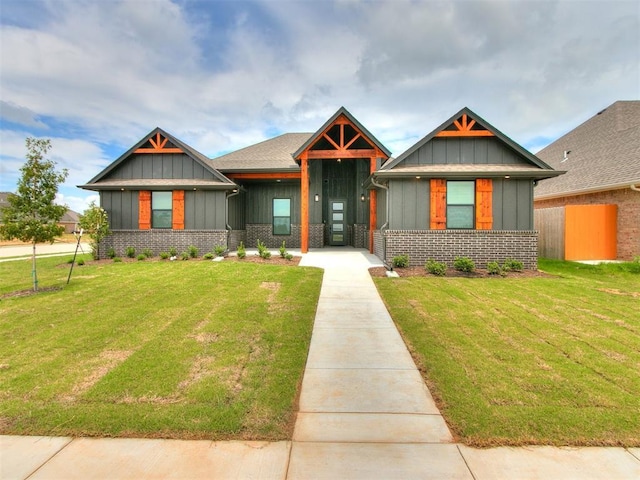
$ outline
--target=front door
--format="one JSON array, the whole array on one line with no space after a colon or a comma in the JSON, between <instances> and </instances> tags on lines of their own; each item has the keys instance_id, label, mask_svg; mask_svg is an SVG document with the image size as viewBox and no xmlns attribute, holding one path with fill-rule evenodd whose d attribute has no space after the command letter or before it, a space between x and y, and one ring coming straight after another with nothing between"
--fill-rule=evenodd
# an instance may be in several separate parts
<instances>
[{"instance_id":1,"label":"front door","mask_svg":"<svg viewBox=\"0 0 640 480\"><path fill-rule=\"evenodd\" d=\"M329 204L329 208L330 246L342 246L346 245L346 201L342 199L330 199Z\"/></svg>"}]
</instances>

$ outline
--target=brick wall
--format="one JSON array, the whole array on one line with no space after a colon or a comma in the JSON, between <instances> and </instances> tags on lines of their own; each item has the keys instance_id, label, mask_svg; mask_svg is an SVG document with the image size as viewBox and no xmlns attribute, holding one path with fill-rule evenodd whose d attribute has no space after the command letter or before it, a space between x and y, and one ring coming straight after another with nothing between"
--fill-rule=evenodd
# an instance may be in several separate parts
<instances>
[{"instance_id":1,"label":"brick wall","mask_svg":"<svg viewBox=\"0 0 640 480\"><path fill-rule=\"evenodd\" d=\"M168 252L170 247L175 247L179 253L187 250L189 246L193 245L197 247L200 255L212 251L216 245L227 245L227 230L184 230L152 229L150 230L114 230L111 235L102 240L100 252L104 258L109 248L114 248L117 256L125 256L125 249L130 246L134 247L137 255L141 253L143 249L150 248L154 256L162 252Z\"/></svg>"},{"instance_id":2,"label":"brick wall","mask_svg":"<svg viewBox=\"0 0 640 480\"><path fill-rule=\"evenodd\" d=\"M363 224L353 224L353 244L354 248L368 248L368 232L367 225Z\"/></svg>"},{"instance_id":3,"label":"brick wall","mask_svg":"<svg viewBox=\"0 0 640 480\"><path fill-rule=\"evenodd\" d=\"M581 195L563 197L547 200L537 200L533 203L535 209L555 207L569 205L618 204L617 231L617 254L619 260L632 260L634 256L640 255L640 192L633 191L629 188Z\"/></svg>"},{"instance_id":4,"label":"brick wall","mask_svg":"<svg viewBox=\"0 0 640 480\"><path fill-rule=\"evenodd\" d=\"M411 265L416 266L424 265L429 258L440 261L452 266L455 257L462 256L471 258L479 268L486 268L487 263L491 261L497 261L501 262L508 258L516 259L522 262L525 269L537 270L537 232L533 231L462 230L386 230L383 235L378 231L374 232L374 251L378 257L383 258L384 240L386 240L386 256L385 261L390 264L394 256L405 254L409 255Z\"/></svg>"},{"instance_id":5,"label":"brick wall","mask_svg":"<svg viewBox=\"0 0 640 480\"><path fill-rule=\"evenodd\" d=\"M248 248L256 248L258 239L262 242L269 248L279 248L284 240L287 248L300 248L301 230L300 225L291 225L291 235L272 235L272 224L246 224L246 237L245 246ZM309 248L323 248L324 224L309 224Z\"/></svg>"},{"instance_id":6,"label":"brick wall","mask_svg":"<svg viewBox=\"0 0 640 480\"><path fill-rule=\"evenodd\" d=\"M229 232L228 247L229 251L236 251L241 241L244 243L245 247L247 246L246 241L247 236L246 234L246 230L233 230Z\"/></svg>"}]
</instances>

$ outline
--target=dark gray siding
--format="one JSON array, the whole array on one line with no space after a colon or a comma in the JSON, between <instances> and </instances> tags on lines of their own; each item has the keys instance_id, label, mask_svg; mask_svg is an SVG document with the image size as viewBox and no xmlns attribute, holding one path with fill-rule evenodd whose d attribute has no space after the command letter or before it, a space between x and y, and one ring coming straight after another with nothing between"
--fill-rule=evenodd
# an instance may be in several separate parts
<instances>
[{"instance_id":1,"label":"dark gray siding","mask_svg":"<svg viewBox=\"0 0 640 480\"><path fill-rule=\"evenodd\" d=\"M379 229L384 225L387 220L387 215L386 204L388 195L386 190L382 189L377 189L377 223L376 228Z\"/></svg>"},{"instance_id":2,"label":"dark gray siding","mask_svg":"<svg viewBox=\"0 0 640 480\"><path fill-rule=\"evenodd\" d=\"M323 207L322 209L323 201L322 195L323 195L323 161L312 161L309 162L309 178L310 182L309 187L309 224L318 224L322 223ZM315 194L318 194L320 197L318 202L315 202Z\"/></svg>"},{"instance_id":3,"label":"dark gray siding","mask_svg":"<svg viewBox=\"0 0 640 480\"><path fill-rule=\"evenodd\" d=\"M416 230L429 228L430 201L429 194L429 180L419 179L396 179L389 181L390 209L390 220L389 229L400 230Z\"/></svg>"},{"instance_id":4,"label":"dark gray siding","mask_svg":"<svg viewBox=\"0 0 640 480\"><path fill-rule=\"evenodd\" d=\"M358 159L356 160L345 160L339 163L332 160L320 160L312 163L321 163L323 187L321 194L321 201L323 208L323 220L327 221L328 213L328 199L345 199L347 203L347 224L369 224L369 204L366 200L362 203L361 196L365 192L362 186L369 174L369 164L367 160Z\"/></svg>"},{"instance_id":5,"label":"dark gray siding","mask_svg":"<svg viewBox=\"0 0 640 480\"><path fill-rule=\"evenodd\" d=\"M247 193L246 200L248 206L246 214L246 223L253 224L270 224L272 221L273 198L291 198L291 212L292 216L291 221L292 224L300 224L300 187L298 182L292 183L283 183L276 184L252 184L246 186ZM309 195L313 195L312 191Z\"/></svg>"},{"instance_id":6,"label":"dark gray siding","mask_svg":"<svg viewBox=\"0 0 640 480\"><path fill-rule=\"evenodd\" d=\"M185 230L208 230L225 229L225 191L211 191L199 190L197 191L185 191Z\"/></svg>"},{"instance_id":7,"label":"dark gray siding","mask_svg":"<svg viewBox=\"0 0 640 480\"><path fill-rule=\"evenodd\" d=\"M522 164L531 165L528 161L503 144L499 139L493 137L465 138L451 137L453 138L434 138L414 152L404 160L403 165L453 164Z\"/></svg>"},{"instance_id":8,"label":"dark gray siding","mask_svg":"<svg viewBox=\"0 0 640 480\"><path fill-rule=\"evenodd\" d=\"M102 191L100 194L100 206L105 209L108 215L109 222L111 230L132 229L138 229L138 191Z\"/></svg>"},{"instance_id":9,"label":"dark gray siding","mask_svg":"<svg viewBox=\"0 0 640 480\"><path fill-rule=\"evenodd\" d=\"M234 195L228 199L228 222L233 230L245 230L246 226L246 194L242 192L238 195Z\"/></svg>"},{"instance_id":10,"label":"dark gray siding","mask_svg":"<svg viewBox=\"0 0 640 480\"><path fill-rule=\"evenodd\" d=\"M529 179L493 179L493 230L533 230L533 182Z\"/></svg>"},{"instance_id":11,"label":"dark gray siding","mask_svg":"<svg viewBox=\"0 0 640 480\"><path fill-rule=\"evenodd\" d=\"M208 171L201 165L185 154L133 154L128 160L117 167L106 176L103 180L120 179L213 179L214 177L212 173Z\"/></svg>"}]
</instances>

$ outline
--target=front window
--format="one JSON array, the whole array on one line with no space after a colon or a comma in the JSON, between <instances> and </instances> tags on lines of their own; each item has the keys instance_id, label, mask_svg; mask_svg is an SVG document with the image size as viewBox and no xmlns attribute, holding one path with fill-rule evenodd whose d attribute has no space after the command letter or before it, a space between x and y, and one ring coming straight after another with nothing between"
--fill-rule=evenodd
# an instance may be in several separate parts
<instances>
[{"instance_id":1,"label":"front window","mask_svg":"<svg viewBox=\"0 0 640 480\"><path fill-rule=\"evenodd\" d=\"M446 193L447 201L447 208L446 215L447 229L474 229L475 191L475 181L447 181Z\"/></svg>"},{"instance_id":2,"label":"front window","mask_svg":"<svg viewBox=\"0 0 640 480\"><path fill-rule=\"evenodd\" d=\"M285 199L273 198L273 235L291 235L291 199Z\"/></svg>"},{"instance_id":3,"label":"front window","mask_svg":"<svg viewBox=\"0 0 640 480\"><path fill-rule=\"evenodd\" d=\"M172 192L152 192L152 228L172 228Z\"/></svg>"}]
</instances>

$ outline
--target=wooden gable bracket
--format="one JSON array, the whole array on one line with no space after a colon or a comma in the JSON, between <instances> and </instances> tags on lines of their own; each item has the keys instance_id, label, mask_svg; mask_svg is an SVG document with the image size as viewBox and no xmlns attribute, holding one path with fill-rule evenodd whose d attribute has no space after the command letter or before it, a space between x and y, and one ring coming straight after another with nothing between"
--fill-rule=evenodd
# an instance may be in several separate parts
<instances>
[{"instance_id":1,"label":"wooden gable bracket","mask_svg":"<svg viewBox=\"0 0 640 480\"><path fill-rule=\"evenodd\" d=\"M472 129L477 122L473 119L469 119L467 114L463 114L462 117L454 121L452 125L456 128L452 130L443 130L437 133L434 137L482 137L495 136L493 133L485 129Z\"/></svg>"},{"instance_id":2,"label":"wooden gable bracket","mask_svg":"<svg viewBox=\"0 0 640 480\"><path fill-rule=\"evenodd\" d=\"M168 138L164 137L158 132L153 136L149 138L148 142L151 146L151 148L147 147L138 148L133 152L138 154L143 153L183 153L183 149L172 147L166 147L167 141L168 143Z\"/></svg>"}]
</instances>

